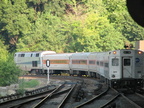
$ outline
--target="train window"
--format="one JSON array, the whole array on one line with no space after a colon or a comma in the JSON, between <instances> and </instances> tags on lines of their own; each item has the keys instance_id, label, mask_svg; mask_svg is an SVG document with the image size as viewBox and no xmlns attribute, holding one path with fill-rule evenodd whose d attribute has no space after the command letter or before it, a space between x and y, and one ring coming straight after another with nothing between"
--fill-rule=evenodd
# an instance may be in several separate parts
<instances>
[{"instance_id":1,"label":"train window","mask_svg":"<svg viewBox=\"0 0 144 108\"><path fill-rule=\"evenodd\" d=\"M87 60L80 60L80 64L87 64Z\"/></svg>"},{"instance_id":2,"label":"train window","mask_svg":"<svg viewBox=\"0 0 144 108\"><path fill-rule=\"evenodd\" d=\"M26 55L24 54L20 54L20 57L24 57Z\"/></svg>"},{"instance_id":3,"label":"train window","mask_svg":"<svg viewBox=\"0 0 144 108\"><path fill-rule=\"evenodd\" d=\"M32 67L37 67L37 61L32 61Z\"/></svg>"},{"instance_id":4,"label":"train window","mask_svg":"<svg viewBox=\"0 0 144 108\"><path fill-rule=\"evenodd\" d=\"M38 54L37 52L36 57L39 57L39 53Z\"/></svg>"},{"instance_id":5,"label":"train window","mask_svg":"<svg viewBox=\"0 0 144 108\"><path fill-rule=\"evenodd\" d=\"M97 61L97 65L99 65L99 61Z\"/></svg>"},{"instance_id":6,"label":"train window","mask_svg":"<svg viewBox=\"0 0 144 108\"><path fill-rule=\"evenodd\" d=\"M109 64L107 63L105 63L105 67L108 67Z\"/></svg>"},{"instance_id":7,"label":"train window","mask_svg":"<svg viewBox=\"0 0 144 108\"><path fill-rule=\"evenodd\" d=\"M68 64L70 62L67 60L51 60L51 64Z\"/></svg>"},{"instance_id":8,"label":"train window","mask_svg":"<svg viewBox=\"0 0 144 108\"><path fill-rule=\"evenodd\" d=\"M124 59L124 66L130 66L130 59Z\"/></svg>"},{"instance_id":9,"label":"train window","mask_svg":"<svg viewBox=\"0 0 144 108\"><path fill-rule=\"evenodd\" d=\"M100 62L100 66L103 66L103 62Z\"/></svg>"},{"instance_id":10,"label":"train window","mask_svg":"<svg viewBox=\"0 0 144 108\"><path fill-rule=\"evenodd\" d=\"M32 56L34 54L31 54L31 58Z\"/></svg>"},{"instance_id":11,"label":"train window","mask_svg":"<svg viewBox=\"0 0 144 108\"><path fill-rule=\"evenodd\" d=\"M80 61L78 60L72 60L72 64L80 64Z\"/></svg>"},{"instance_id":12,"label":"train window","mask_svg":"<svg viewBox=\"0 0 144 108\"><path fill-rule=\"evenodd\" d=\"M112 61L112 66L118 66L119 64L119 59L117 58L113 58Z\"/></svg>"},{"instance_id":13,"label":"train window","mask_svg":"<svg viewBox=\"0 0 144 108\"><path fill-rule=\"evenodd\" d=\"M90 59L89 64L95 64L95 61L91 60Z\"/></svg>"},{"instance_id":14,"label":"train window","mask_svg":"<svg viewBox=\"0 0 144 108\"><path fill-rule=\"evenodd\" d=\"M72 64L87 64L87 60L72 60Z\"/></svg>"},{"instance_id":15,"label":"train window","mask_svg":"<svg viewBox=\"0 0 144 108\"><path fill-rule=\"evenodd\" d=\"M131 54L131 51L125 51L122 53L127 54Z\"/></svg>"}]
</instances>

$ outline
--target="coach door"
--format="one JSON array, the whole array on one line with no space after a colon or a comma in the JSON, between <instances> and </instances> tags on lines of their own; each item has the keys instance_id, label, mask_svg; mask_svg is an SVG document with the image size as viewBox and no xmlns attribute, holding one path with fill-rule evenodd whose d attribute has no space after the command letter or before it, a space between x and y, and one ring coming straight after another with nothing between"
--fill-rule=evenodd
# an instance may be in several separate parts
<instances>
[{"instance_id":1,"label":"coach door","mask_svg":"<svg viewBox=\"0 0 144 108\"><path fill-rule=\"evenodd\" d=\"M132 76L132 57L123 57L122 60L122 77L125 78L131 78Z\"/></svg>"}]
</instances>

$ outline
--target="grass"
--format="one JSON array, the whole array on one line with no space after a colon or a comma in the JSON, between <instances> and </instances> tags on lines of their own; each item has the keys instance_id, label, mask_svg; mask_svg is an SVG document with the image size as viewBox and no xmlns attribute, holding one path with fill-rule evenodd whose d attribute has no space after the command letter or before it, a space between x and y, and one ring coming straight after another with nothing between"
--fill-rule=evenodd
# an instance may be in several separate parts
<instances>
[{"instance_id":1,"label":"grass","mask_svg":"<svg viewBox=\"0 0 144 108\"><path fill-rule=\"evenodd\" d=\"M27 81L26 81L23 79L21 79L20 82L21 82L19 86L21 88L33 88L39 85L39 84L38 80L34 79Z\"/></svg>"}]
</instances>

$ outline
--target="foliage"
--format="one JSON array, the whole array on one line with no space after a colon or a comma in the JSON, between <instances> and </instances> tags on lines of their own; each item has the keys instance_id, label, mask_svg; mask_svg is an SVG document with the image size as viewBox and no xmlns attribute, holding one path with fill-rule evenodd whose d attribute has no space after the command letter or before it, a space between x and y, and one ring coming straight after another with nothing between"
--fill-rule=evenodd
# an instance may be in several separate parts
<instances>
[{"instance_id":1,"label":"foliage","mask_svg":"<svg viewBox=\"0 0 144 108\"><path fill-rule=\"evenodd\" d=\"M24 88L32 88L38 86L36 85L40 85L39 84L38 80L35 80L35 79L27 81L23 79L19 79L19 89L17 89L17 93L23 95L25 93L26 89Z\"/></svg>"},{"instance_id":2,"label":"foliage","mask_svg":"<svg viewBox=\"0 0 144 108\"><path fill-rule=\"evenodd\" d=\"M132 43L135 41L144 39L144 29L135 23L130 16L127 11L126 4L125 0L60 0L62 1L56 0L20 0L22 1L16 0L0 0L0 40L4 42L9 52L22 51L32 51L49 50L53 50L57 52L64 52L87 51L104 51L118 49L122 49L126 41L127 42Z\"/></svg>"},{"instance_id":3,"label":"foliage","mask_svg":"<svg viewBox=\"0 0 144 108\"><path fill-rule=\"evenodd\" d=\"M16 93L21 95L25 95L24 94L26 90L22 88L18 88L20 89L17 89Z\"/></svg>"},{"instance_id":4,"label":"foliage","mask_svg":"<svg viewBox=\"0 0 144 108\"><path fill-rule=\"evenodd\" d=\"M59 26L61 22L61 19L56 17L57 16L51 16L51 14L49 13L45 14L47 15L43 15L43 19L39 18L37 19L35 23L35 27L32 28L36 31L34 33L30 34L32 36L26 35L25 37L21 38L17 44L17 51L32 51L49 50L53 50L59 52L61 52L63 49L63 44L64 42L62 41L65 41L64 36L61 35L59 30ZM42 15L41 16L42 18ZM44 19L46 20L43 20ZM40 28L42 29L39 29Z\"/></svg>"},{"instance_id":5,"label":"foliage","mask_svg":"<svg viewBox=\"0 0 144 108\"><path fill-rule=\"evenodd\" d=\"M134 42L132 41L140 40L144 39L144 30L138 25L134 22L130 16L127 11L126 4L125 0L60 0L62 1L56 0L20 0L22 1L16 0L0 0L0 37L8 47L7 47L9 52L20 51L29 51L50 50L54 50L57 52L61 52L84 51L103 51L123 48L124 41ZM116 41L118 41L119 45L115 45Z\"/></svg>"},{"instance_id":6,"label":"foliage","mask_svg":"<svg viewBox=\"0 0 144 108\"><path fill-rule=\"evenodd\" d=\"M0 40L0 61L6 61L8 56L7 46L6 46L3 44L4 42Z\"/></svg>"},{"instance_id":7,"label":"foliage","mask_svg":"<svg viewBox=\"0 0 144 108\"><path fill-rule=\"evenodd\" d=\"M133 20L130 16L127 10L126 4L125 0L103 0L106 10L107 8L108 14L108 19L109 19L112 24L113 22L115 29L116 27L118 31L121 32L124 37L130 42L136 41L139 40L143 40L144 38L144 29L133 21Z\"/></svg>"},{"instance_id":8,"label":"foliage","mask_svg":"<svg viewBox=\"0 0 144 108\"><path fill-rule=\"evenodd\" d=\"M34 15L35 14L30 12L33 12L32 9L28 8L24 0L21 1L17 0L12 0L14 1L8 0L1 0L0 3L0 14L1 12L0 21L0 26L1 24L0 30L1 38L6 42L4 43L10 46L9 52L10 51L11 51L15 50L16 46L16 44L19 38L23 37L23 34L28 34L30 32L32 23L30 22L33 21Z\"/></svg>"},{"instance_id":9,"label":"foliage","mask_svg":"<svg viewBox=\"0 0 144 108\"><path fill-rule=\"evenodd\" d=\"M16 83L18 80L18 78L21 73L20 69L16 66L13 60L13 56L11 55L9 55L6 61L0 60L0 86L5 86L9 85L13 83Z\"/></svg>"},{"instance_id":10,"label":"foliage","mask_svg":"<svg viewBox=\"0 0 144 108\"><path fill-rule=\"evenodd\" d=\"M38 86L39 84L38 80L33 79L33 80L26 81L23 79L22 78L20 82L23 82L21 83L20 83L19 87L22 88L32 88Z\"/></svg>"}]
</instances>

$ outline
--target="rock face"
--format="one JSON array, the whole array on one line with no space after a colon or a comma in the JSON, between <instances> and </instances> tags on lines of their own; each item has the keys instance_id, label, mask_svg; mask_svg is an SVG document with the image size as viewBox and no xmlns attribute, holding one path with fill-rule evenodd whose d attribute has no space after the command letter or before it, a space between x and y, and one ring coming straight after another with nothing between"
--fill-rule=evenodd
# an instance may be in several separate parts
<instances>
[{"instance_id":1,"label":"rock face","mask_svg":"<svg viewBox=\"0 0 144 108\"><path fill-rule=\"evenodd\" d=\"M10 86L2 87L0 87L0 96L4 96L8 95L15 94L17 89L19 89L19 84L11 84ZM28 90L33 90L38 88L43 87L47 85L47 79L43 78L37 78L38 82L39 80L39 85L33 88L25 88L23 89L30 91ZM57 82L56 81L51 79L50 83L51 85L51 83L57 85L54 83L59 83ZM23 80L28 81L34 78L27 78Z\"/></svg>"},{"instance_id":2,"label":"rock face","mask_svg":"<svg viewBox=\"0 0 144 108\"><path fill-rule=\"evenodd\" d=\"M19 86L18 84L12 84L12 85L4 87L0 87L0 96L4 96L13 94L17 93L14 91L16 90L20 87Z\"/></svg>"}]
</instances>

